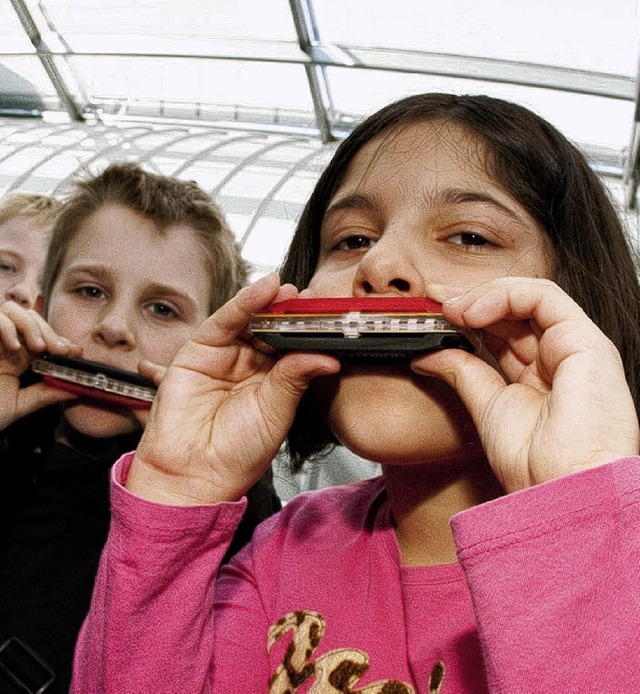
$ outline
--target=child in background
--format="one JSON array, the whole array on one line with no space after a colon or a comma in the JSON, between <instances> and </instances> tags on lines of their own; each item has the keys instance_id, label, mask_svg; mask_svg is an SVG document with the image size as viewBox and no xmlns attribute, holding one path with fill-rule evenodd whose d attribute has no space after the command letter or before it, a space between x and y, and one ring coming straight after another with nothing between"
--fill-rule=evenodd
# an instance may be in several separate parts
<instances>
[{"instance_id":1,"label":"child in background","mask_svg":"<svg viewBox=\"0 0 640 694\"><path fill-rule=\"evenodd\" d=\"M194 335L201 323L244 285L247 269L233 236L216 204L196 184L152 174L133 164L112 165L99 175L79 181L58 216L46 261L42 294L43 316L13 301L0 307L0 422L2 454L2 514L0 554L0 665L0 691L12 692L10 678L33 678L40 689L53 671L56 679L46 692L68 692L74 642L88 607L95 571L109 525L108 470L119 455L136 447L148 412L75 396L42 383L25 386L21 379L34 355L44 352L75 356L159 378L179 347ZM267 474L254 486L251 508L234 540L236 548L248 540L255 524L280 507Z\"/></svg>"},{"instance_id":2,"label":"child in background","mask_svg":"<svg viewBox=\"0 0 640 694\"><path fill-rule=\"evenodd\" d=\"M368 118L341 144L305 208L279 279L272 275L243 290L212 316L177 354L166 373L138 449L115 464L112 479L113 519L89 614L78 643L73 691L84 694L243 692L441 693L637 692L640 685L640 434L639 429L640 289L629 245L603 186L578 150L550 125L521 106L486 97L425 94L394 103ZM475 353L448 348L393 362L339 360L330 354L294 351L278 359L258 347L247 330L251 316L275 301L298 297L430 297L443 303L443 317L463 330L473 330L481 344ZM251 542L225 566L217 568L245 504L243 493L261 476L286 436L295 463L337 441L383 467L382 477L300 495L258 528Z\"/></svg>"},{"instance_id":3,"label":"child in background","mask_svg":"<svg viewBox=\"0 0 640 694\"><path fill-rule=\"evenodd\" d=\"M11 300L26 308L34 308L39 295L43 269L49 238L60 204L55 198L44 195L16 191L6 194L0 201L0 303Z\"/></svg>"}]
</instances>

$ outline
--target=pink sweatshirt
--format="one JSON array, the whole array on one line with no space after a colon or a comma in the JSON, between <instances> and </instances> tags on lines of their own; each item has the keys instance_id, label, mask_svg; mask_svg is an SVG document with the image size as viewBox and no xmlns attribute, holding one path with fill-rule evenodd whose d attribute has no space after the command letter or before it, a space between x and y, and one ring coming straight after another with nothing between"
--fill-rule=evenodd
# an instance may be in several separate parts
<instances>
[{"instance_id":1,"label":"pink sweatshirt","mask_svg":"<svg viewBox=\"0 0 640 694\"><path fill-rule=\"evenodd\" d=\"M92 607L78 642L73 692L123 694L260 694L356 692L360 694L457 693L466 692L572 694L603 692L640 693L640 458L628 458L497 499L457 515L452 522L460 563L434 567L403 567L390 517L385 488L380 478L301 495L257 529L252 543L218 573L218 566L244 508L244 501L201 507L166 507L137 498L121 486L132 456L126 456L114 466L112 527L99 570Z\"/></svg>"}]
</instances>

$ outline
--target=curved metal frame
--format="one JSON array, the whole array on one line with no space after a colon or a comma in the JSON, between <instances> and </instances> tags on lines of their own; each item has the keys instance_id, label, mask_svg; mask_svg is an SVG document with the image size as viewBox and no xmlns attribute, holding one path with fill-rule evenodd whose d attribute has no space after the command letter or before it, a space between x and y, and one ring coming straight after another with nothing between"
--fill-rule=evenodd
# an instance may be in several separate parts
<instances>
[{"instance_id":1,"label":"curved metal frame","mask_svg":"<svg viewBox=\"0 0 640 694\"><path fill-rule=\"evenodd\" d=\"M269 55L183 54L159 54L128 52L73 52L46 14L30 0L10 0L15 12L34 49L33 53L2 53L6 57L35 57L40 61L60 100L73 120L80 121L99 115L87 102L80 83L73 73L72 59L81 57L150 58L179 60L232 61L299 65L305 70L318 134L323 144L342 138L353 124L348 120L340 119L334 109L326 71L328 67L447 77L517 85L635 102L636 110L628 155L623 170L628 208L635 208L640 175L640 92L636 91L635 80L626 76L583 70L576 70L545 65L475 57L393 49L357 48L323 42L314 13L312 0L288 0L301 58L280 58ZM57 40L55 49L45 43L42 33L48 29ZM290 133L302 130L291 123L291 127L281 126L282 131ZM216 126L225 127L224 123L217 121ZM82 96L82 104L75 95Z\"/></svg>"}]
</instances>

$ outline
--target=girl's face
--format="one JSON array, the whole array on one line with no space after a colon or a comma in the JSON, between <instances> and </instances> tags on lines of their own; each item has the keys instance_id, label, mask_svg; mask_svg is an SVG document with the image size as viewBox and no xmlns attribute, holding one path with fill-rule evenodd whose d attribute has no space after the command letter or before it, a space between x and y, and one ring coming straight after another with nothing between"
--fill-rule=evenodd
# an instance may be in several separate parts
<instances>
[{"instance_id":1,"label":"girl's face","mask_svg":"<svg viewBox=\"0 0 640 694\"><path fill-rule=\"evenodd\" d=\"M0 304L11 300L26 308L34 308L40 292L40 286L47 248L48 236L48 229L43 227L36 217L28 215L19 215L0 224Z\"/></svg>"},{"instance_id":2,"label":"girl's face","mask_svg":"<svg viewBox=\"0 0 640 694\"><path fill-rule=\"evenodd\" d=\"M203 251L190 227L174 226L161 235L152 222L126 207L111 205L101 208L83 223L69 246L50 298L47 319L55 331L82 346L84 358L136 372L141 358L167 366L175 353L192 335L208 314L210 295L210 280ZM80 432L94 437L107 437L132 432L140 426L128 409L117 410L79 402L70 404L65 411L66 420Z\"/></svg>"},{"instance_id":3,"label":"girl's face","mask_svg":"<svg viewBox=\"0 0 640 694\"><path fill-rule=\"evenodd\" d=\"M489 279L508 275L552 278L554 274L552 253L545 232L518 202L485 173L483 146L460 127L436 122L420 122L372 140L354 157L343 181L327 207L322 229L319 260L309 286L318 296L426 296L429 282L464 289ZM412 463L429 459L449 462L458 458L461 447L466 447L465 456L482 455L476 434L460 400L448 386L434 378L417 377L403 362L372 370L346 362L339 376L319 380L313 387L326 411L329 424L340 441L360 456L383 463Z\"/></svg>"}]
</instances>

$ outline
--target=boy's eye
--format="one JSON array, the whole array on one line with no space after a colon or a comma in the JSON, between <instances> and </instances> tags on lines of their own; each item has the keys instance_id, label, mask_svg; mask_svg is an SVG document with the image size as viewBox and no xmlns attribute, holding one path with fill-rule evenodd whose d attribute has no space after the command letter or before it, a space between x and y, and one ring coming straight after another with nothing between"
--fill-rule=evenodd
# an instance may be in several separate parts
<instances>
[{"instance_id":1,"label":"boy's eye","mask_svg":"<svg viewBox=\"0 0 640 694\"><path fill-rule=\"evenodd\" d=\"M5 274L15 274L17 270L16 266L14 264L6 263L0 263L0 272L1 272Z\"/></svg>"},{"instance_id":2,"label":"boy's eye","mask_svg":"<svg viewBox=\"0 0 640 694\"><path fill-rule=\"evenodd\" d=\"M161 302L155 302L149 305L150 311L155 315L162 318L167 318L176 317L177 315L176 311L172 307L165 303Z\"/></svg>"},{"instance_id":3,"label":"boy's eye","mask_svg":"<svg viewBox=\"0 0 640 694\"><path fill-rule=\"evenodd\" d=\"M460 245L473 246L481 246L491 244L484 236L473 232L461 232L448 238L452 243Z\"/></svg>"},{"instance_id":4,"label":"boy's eye","mask_svg":"<svg viewBox=\"0 0 640 694\"><path fill-rule=\"evenodd\" d=\"M335 250L357 250L369 248L375 244L375 240L363 235L354 235L346 238L341 241L335 246Z\"/></svg>"},{"instance_id":5,"label":"boy's eye","mask_svg":"<svg viewBox=\"0 0 640 694\"><path fill-rule=\"evenodd\" d=\"M81 296L90 299L99 299L104 297L104 293L99 287L93 286L85 286L77 288L76 292Z\"/></svg>"}]
</instances>

